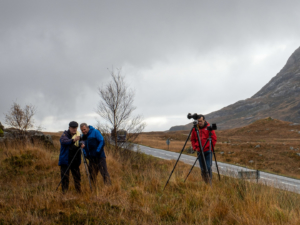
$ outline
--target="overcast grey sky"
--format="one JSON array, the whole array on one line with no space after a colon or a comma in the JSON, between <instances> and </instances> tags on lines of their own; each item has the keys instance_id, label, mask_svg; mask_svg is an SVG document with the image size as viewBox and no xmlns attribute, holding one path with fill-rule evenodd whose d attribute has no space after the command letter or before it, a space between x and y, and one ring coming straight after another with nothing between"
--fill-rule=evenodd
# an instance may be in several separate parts
<instances>
[{"instance_id":1,"label":"overcast grey sky","mask_svg":"<svg viewBox=\"0 0 300 225\"><path fill-rule=\"evenodd\" d=\"M41 125L48 131L66 130L69 121L74 120L96 124L96 119L101 120L94 111L100 98L97 93L97 88L107 83L111 77L108 68L121 68L130 86L136 90L135 104L137 108L136 113L143 115L147 124L146 131L166 130L175 125L188 124L187 112L210 113L235 102L252 96L280 71L289 57L300 45L300 1L253 0L249 1L232 0L220 1L140 1L79 1L75 0L55 1L10 1L1 0L0 8L0 121L4 122L4 115L15 100L22 105L30 103L36 106L38 110L35 118L37 125Z\"/></svg>"}]
</instances>

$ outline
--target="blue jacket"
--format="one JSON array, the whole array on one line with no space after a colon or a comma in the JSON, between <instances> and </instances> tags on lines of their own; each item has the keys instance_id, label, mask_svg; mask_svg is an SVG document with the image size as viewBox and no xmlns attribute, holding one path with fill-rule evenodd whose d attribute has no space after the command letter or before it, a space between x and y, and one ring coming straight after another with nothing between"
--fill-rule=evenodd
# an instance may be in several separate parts
<instances>
[{"instance_id":1,"label":"blue jacket","mask_svg":"<svg viewBox=\"0 0 300 225\"><path fill-rule=\"evenodd\" d=\"M64 132L61 137L60 140L61 145L60 149L59 162L58 164L59 166L64 165L68 165L70 160L69 159L69 154L70 146L71 148L74 144L71 133L70 133L68 129L68 131L64 131ZM77 163L80 165L81 161L81 159L79 159ZM80 158L80 154L78 154L77 157Z\"/></svg>"},{"instance_id":2,"label":"blue jacket","mask_svg":"<svg viewBox=\"0 0 300 225\"><path fill-rule=\"evenodd\" d=\"M94 157L101 157L106 158L105 154L104 149L105 142L103 137L100 132L100 131L91 126L89 126L89 131L87 135L86 136L87 139L85 141L84 155L89 158Z\"/></svg>"}]
</instances>

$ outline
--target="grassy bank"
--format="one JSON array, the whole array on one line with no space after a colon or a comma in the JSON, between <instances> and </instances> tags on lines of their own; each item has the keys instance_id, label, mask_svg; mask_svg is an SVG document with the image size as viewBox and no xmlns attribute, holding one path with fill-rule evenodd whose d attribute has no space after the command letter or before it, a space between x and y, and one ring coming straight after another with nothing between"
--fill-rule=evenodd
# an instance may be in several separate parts
<instances>
[{"instance_id":1,"label":"grassy bank","mask_svg":"<svg viewBox=\"0 0 300 225\"><path fill-rule=\"evenodd\" d=\"M1 148L0 153L0 224L300 224L300 196L296 194L287 192L264 186L224 177L219 181L214 177L212 189L201 181L199 170L196 167L185 184L183 180L191 167L180 163L165 191L161 192L175 161L166 161L142 154L129 151L119 151L110 146L106 147L108 169L112 180L112 186L105 186L99 174L96 189L93 193L90 192L83 165L81 165L83 194L76 194L71 177L70 188L68 194L62 195L60 188L58 192L54 191L60 180L60 171L57 165L58 161L59 148L57 140L55 140L56 145L55 149L47 149L42 146L9 146Z\"/></svg>"}]
</instances>

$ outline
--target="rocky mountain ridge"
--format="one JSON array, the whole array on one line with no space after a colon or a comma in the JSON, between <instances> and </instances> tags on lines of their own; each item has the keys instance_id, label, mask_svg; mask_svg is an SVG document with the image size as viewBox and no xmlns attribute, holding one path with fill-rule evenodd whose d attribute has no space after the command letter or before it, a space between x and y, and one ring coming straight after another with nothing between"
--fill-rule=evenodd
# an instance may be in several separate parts
<instances>
[{"instance_id":1,"label":"rocky mountain ridge","mask_svg":"<svg viewBox=\"0 0 300 225\"><path fill-rule=\"evenodd\" d=\"M259 119L270 117L295 123L300 123L300 46L289 58L285 65L278 74L274 77L258 92L250 98L238 102L206 115L206 119L211 123L217 123L219 129L227 129L239 127L247 125ZM192 128L192 123L182 126L175 126L170 128L170 131L183 130L188 130Z\"/></svg>"}]
</instances>

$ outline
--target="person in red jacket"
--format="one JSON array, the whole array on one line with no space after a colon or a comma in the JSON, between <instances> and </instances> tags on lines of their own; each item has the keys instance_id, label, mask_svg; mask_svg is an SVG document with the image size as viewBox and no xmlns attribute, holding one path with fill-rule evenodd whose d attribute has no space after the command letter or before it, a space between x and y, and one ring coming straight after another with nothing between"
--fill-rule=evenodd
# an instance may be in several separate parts
<instances>
[{"instance_id":1,"label":"person in red jacket","mask_svg":"<svg viewBox=\"0 0 300 225\"><path fill-rule=\"evenodd\" d=\"M209 142L204 146L205 143L209 137L209 130L207 130L207 127L211 125L206 121L204 115L199 115L198 123L199 135L201 142L201 144L203 148L204 156L207 167L209 174L211 180L212 178L212 168L211 170L212 162L212 152L209 147ZM196 130L194 128L191 135L191 142L193 150L198 152L197 153L201 170L201 175L203 179L206 183L208 183L207 175L206 177L205 172L204 165L202 165L202 155L201 155L199 143ZM212 150L215 145L217 141L217 137L214 131L214 130L211 131L212 145L213 145Z\"/></svg>"}]
</instances>

